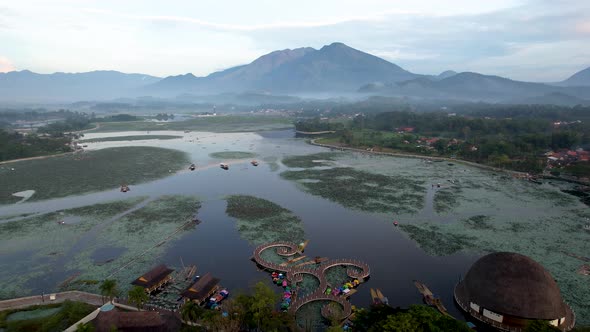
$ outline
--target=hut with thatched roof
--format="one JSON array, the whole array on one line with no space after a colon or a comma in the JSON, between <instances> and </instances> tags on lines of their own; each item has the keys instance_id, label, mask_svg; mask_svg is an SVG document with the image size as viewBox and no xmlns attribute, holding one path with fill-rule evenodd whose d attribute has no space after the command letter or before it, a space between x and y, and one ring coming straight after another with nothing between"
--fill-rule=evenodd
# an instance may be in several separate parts
<instances>
[{"instance_id":1,"label":"hut with thatched roof","mask_svg":"<svg viewBox=\"0 0 590 332\"><path fill-rule=\"evenodd\" d=\"M507 252L498 252L484 256L474 263L464 278L455 286L454 297L457 303L464 311L477 320L501 330L508 331L520 331L530 322L534 320L543 320L563 331L568 331L572 329L575 323L575 316L572 310L562 299L558 285L549 272L541 265L529 257L520 254Z\"/></svg>"}]
</instances>

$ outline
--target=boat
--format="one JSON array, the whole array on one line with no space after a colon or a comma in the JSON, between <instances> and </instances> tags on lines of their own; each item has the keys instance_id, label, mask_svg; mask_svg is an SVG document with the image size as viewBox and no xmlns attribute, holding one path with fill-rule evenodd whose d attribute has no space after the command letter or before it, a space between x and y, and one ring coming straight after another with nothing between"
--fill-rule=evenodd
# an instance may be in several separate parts
<instances>
[{"instance_id":1,"label":"boat","mask_svg":"<svg viewBox=\"0 0 590 332\"><path fill-rule=\"evenodd\" d=\"M190 165L189 168L192 172L193 171L197 168L196 167L194 163Z\"/></svg>"},{"instance_id":2,"label":"boat","mask_svg":"<svg viewBox=\"0 0 590 332\"><path fill-rule=\"evenodd\" d=\"M444 306L440 298L434 296L431 290L424 284L419 281L415 280L414 279L414 283L418 290L423 295L423 299L426 304L435 308L444 315L449 315L447 310Z\"/></svg>"},{"instance_id":3,"label":"boat","mask_svg":"<svg viewBox=\"0 0 590 332\"><path fill-rule=\"evenodd\" d=\"M374 289L372 288L371 287L370 292L371 296L373 305L379 305L383 304L381 300Z\"/></svg>"},{"instance_id":4,"label":"boat","mask_svg":"<svg viewBox=\"0 0 590 332\"><path fill-rule=\"evenodd\" d=\"M381 302L382 303L386 305L390 304L389 303L388 298L383 295L380 289L376 289L376 294Z\"/></svg>"},{"instance_id":5,"label":"boat","mask_svg":"<svg viewBox=\"0 0 590 332\"><path fill-rule=\"evenodd\" d=\"M125 193L126 192L130 191L130 189L128 185L122 185L120 189L120 191Z\"/></svg>"},{"instance_id":6,"label":"boat","mask_svg":"<svg viewBox=\"0 0 590 332\"><path fill-rule=\"evenodd\" d=\"M259 164L256 160L252 160L251 163L253 166L258 166Z\"/></svg>"},{"instance_id":7,"label":"boat","mask_svg":"<svg viewBox=\"0 0 590 332\"><path fill-rule=\"evenodd\" d=\"M394 221L393 224L394 226L398 226L399 225L398 221Z\"/></svg>"},{"instance_id":8,"label":"boat","mask_svg":"<svg viewBox=\"0 0 590 332\"><path fill-rule=\"evenodd\" d=\"M220 168L225 169L223 170L227 170L229 169L229 165L226 163L220 163Z\"/></svg>"}]
</instances>

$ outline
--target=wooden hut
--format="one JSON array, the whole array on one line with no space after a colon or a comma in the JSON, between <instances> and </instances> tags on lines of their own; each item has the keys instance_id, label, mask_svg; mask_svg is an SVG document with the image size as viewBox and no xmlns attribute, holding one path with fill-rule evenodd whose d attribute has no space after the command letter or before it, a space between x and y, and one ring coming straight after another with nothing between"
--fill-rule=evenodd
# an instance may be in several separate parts
<instances>
[{"instance_id":1,"label":"wooden hut","mask_svg":"<svg viewBox=\"0 0 590 332\"><path fill-rule=\"evenodd\" d=\"M134 285L139 286L144 288L147 293L151 293L158 288L167 283L172 279L171 275L174 270L169 268L163 264L161 264L151 269L149 272L148 272L135 280L130 284Z\"/></svg>"},{"instance_id":2,"label":"wooden hut","mask_svg":"<svg viewBox=\"0 0 590 332\"><path fill-rule=\"evenodd\" d=\"M186 301L193 301L199 304L203 303L212 295L219 289L219 285L220 279L213 277L209 272L203 276L196 282L188 288L181 294Z\"/></svg>"}]
</instances>

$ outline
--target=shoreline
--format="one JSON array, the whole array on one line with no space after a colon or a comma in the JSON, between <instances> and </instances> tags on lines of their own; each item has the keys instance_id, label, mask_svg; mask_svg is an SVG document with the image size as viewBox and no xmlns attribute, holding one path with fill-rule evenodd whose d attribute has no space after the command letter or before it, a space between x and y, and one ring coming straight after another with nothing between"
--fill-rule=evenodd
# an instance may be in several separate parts
<instances>
[{"instance_id":1,"label":"shoreline","mask_svg":"<svg viewBox=\"0 0 590 332\"><path fill-rule=\"evenodd\" d=\"M509 173L512 175L525 176L529 173L499 168L469 161L460 159L455 159L446 157L430 156L416 154L396 152L389 152L369 151L358 148L351 147L347 146L341 146L322 143L317 143L315 138L309 141L311 145L335 149L343 149L355 152L368 153L370 154L381 155L396 157L413 158L419 159L434 160L446 161L451 162L458 163L483 169L492 171Z\"/></svg>"}]
</instances>

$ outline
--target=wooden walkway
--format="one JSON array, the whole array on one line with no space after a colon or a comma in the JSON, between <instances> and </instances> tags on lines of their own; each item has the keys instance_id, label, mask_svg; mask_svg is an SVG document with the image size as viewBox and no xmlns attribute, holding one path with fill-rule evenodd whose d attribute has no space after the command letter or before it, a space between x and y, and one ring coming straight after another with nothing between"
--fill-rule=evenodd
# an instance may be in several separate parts
<instances>
[{"instance_id":1,"label":"wooden walkway","mask_svg":"<svg viewBox=\"0 0 590 332\"><path fill-rule=\"evenodd\" d=\"M351 306L346 297L329 294L325 294L326 289L330 286L326 278L325 272L329 269L338 266L348 266L346 273L351 278L364 279L370 276L370 269L368 265L362 261L351 259L333 259L327 260L319 264L315 267L299 266L287 266L267 261L260 256L263 251L275 248L278 255L286 257L293 256L300 253L298 244L287 242L278 241L261 245L255 248L253 258L257 264L268 270L282 272L286 273L286 279L292 284L302 282L304 274L311 275L318 279L320 284L318 288L313 292L303 297L294 297L293 301L290 306L289 310L293 315L305 304L316 301L331 301L339 303L343 308L343 313L341 319L347 318L352 312ZM325 305L322 309L322 315L327 318L331 318L326 316L329 310Z\"/></svg>"}]
</instances>

